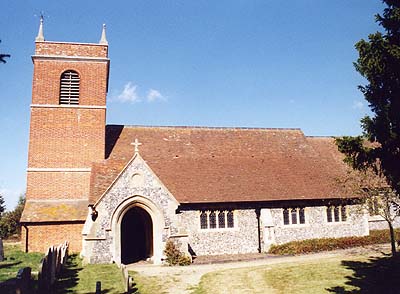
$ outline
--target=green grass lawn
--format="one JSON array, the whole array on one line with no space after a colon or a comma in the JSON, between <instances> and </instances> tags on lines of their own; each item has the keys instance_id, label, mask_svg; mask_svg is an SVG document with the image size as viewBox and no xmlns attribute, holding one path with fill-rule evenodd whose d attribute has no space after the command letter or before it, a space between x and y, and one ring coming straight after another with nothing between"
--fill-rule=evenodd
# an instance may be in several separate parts
<instances>
[{"instance_id":1,"label":"green grass lawn","mask_svg":"<svg viewBox=\"0 0 400 294\"><path fill-rule=\"evenodd\" d=\"M216 293L308 293L400 293L400 258L393 259L386 257L366 258L368 257L359 257L344 260L339 258L331 258L310 262L304 262L238 269L227 270L209 273L203 276L200 283L196 289L194 289L193 294Z\"/></svg>"},{"instance_id":2,"label":"green grass lawn","mask_svg":"<svg viewBox=\"0 0 400 294\"><path fill-rule=\"evenodd\" d=\"M37 272L39 267L40 262L44 254L36 253L26 253L20 250L20 244L14 244L4 243L4 250L5 260L2 262L0 262L0 282L2 282L12 278L15 278L17 273L20 268L27 267L31 267L33 272Z\"/></svg>"},{"instance_id":3,"label":"green grass lawn","mask_svg":"<svg viewBox=\"0 0 400 294\"><path fill-rule=\"evenodd\" d=\"M96 288L96 281L101 281L102 288L102 293L113 293L117 294L124 293L124 284L121 270L114 264L90 264L83 266L82 261L77 255L71 255L65 268L56 285L55 293L75 293L79 294L88 293L94 293Z\"/></svg>"},{"instance_id":4,"label":"green grass lawn","mask_svg":"<svg viewBox=\"0 0 400 294\"><path fill-rule=\"evenodd\" d=\"M0 262L0 293L14 293L15 291L11 285L7 283L3 283L11 280L15 278L17 274L18 270L24 267L31 267L33 276L37 278L37 273L39 268L40 262L44 254L38 253L26 253L20 250L20 244L12 243L4 243L4 250L5 260L2 262Z\"/></svg>"},{"instance_id":5,"label":"green grass lawn","mask_svg":"<svg viewBox=\"0 0 400 294\"><path fill-rule=\"evenodd\" d=\"M155 293L160 294L169 293L167 289L187 289L190 294L223 294L228 293L233 294L238 293L242 294L265 293L271 294L302 293L306 294L313 293L333 293L348 294L365 293L369 294L388 293L400 293L400 257L391 258L383 254L374 253L370 256L341 256L316 258L300 261L294 261L253 267L230 269L210 272L202 276L199 285L188 286L183 283L186 276L196 271L195 267L190 266L180 273L166 271L158 276L148 276L134 272L130 272L136 284L136 293L145 294Z\"/></svg>"},{"instance_id":6,"label":"green grass lawn","mask_svg":"<svg viewBox=\"0 0 400 294\"><path fill-rule=\"evenodd\" d=\"M140 275L136 272L130 270L129 274L133 279L135 284L135 288L133 292L133 294L168 294L168 293L165 289L165 284L169 282L173 282L174 281L169 281L167 280L172 280L165 276L163 280L162 280L156 277L151 277Z\"/></svg>"},{"instance_id":7,"label":"green grass lawn","mask_svg":"<svg viewBox=\"0 0 400 294\"><path fill-rule=\"evenodd\" d=\"M55 293L95 293L96 281L101 281L102 287L102 293L124 293L124 285L121 271L115 264L91 265L82 266L82 260L76 255L71 255L65 268L55 286ZM15 293L13 285L5 284L1 285L1 283L15 278L19 269L25 267L32 267L33 276L37 278L36 274L39 268L40 262L44 255L39 253L25 253L20 250L20 245L4 243L5 261L0 262L0 293Z\"/></svg>"},{"instance_id":8,"label":"green grass lawn","mask_svg":"<svg viewBox=\"0 0 400 294\"><path fill-rule=\"evenodd\" d=\"M383 255L373 257L363 256L352 256L332 257L306 261L285 263L246 268L222 270L205 274L198 285L190 288L192 294L217 293L338 293L346 294L363 293L400 293L400 257L391 258ZM68 263L55 286L55 293L94 293L97 280L102 282L102 293L124 293L124 286L121 271L115 264L91 265L83 266L80 257L73 255L68 259ZM6 260L0 263L0 283L14 278L20 268L30 266L33 272L37 272L39 264L43 254L22 252L17 245L5 244L5 254ZM147 294L166 294L167 285L177 285L190 271L185 274L174 274L155 277L150 277L131 272L136 284L136 289L134 293ZM5 288L0 285L0 293L13 293Z\"/></svg>"}]
</instances>

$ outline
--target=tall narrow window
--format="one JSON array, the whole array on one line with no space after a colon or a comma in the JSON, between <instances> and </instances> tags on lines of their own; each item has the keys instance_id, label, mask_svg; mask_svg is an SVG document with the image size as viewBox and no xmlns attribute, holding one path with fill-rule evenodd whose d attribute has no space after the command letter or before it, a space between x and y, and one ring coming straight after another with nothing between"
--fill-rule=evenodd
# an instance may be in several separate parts
<instances>
[{"instance_id":1,"label":"tall narrow window","mask_svg":"<svg viewBox=\"0 0 400 294\"><path fill-rule=\"evenodd\" d=\"M221 228L225 228L225 212L223 211L219 211L218 214L218 227Z\"/></svg>"},{"instance_id":2,"label":"tall narrow window","mask_svg":"<svg viewBox=\"0 0 400 294\"><path fill-rule=\"evenodd\" d=\"M342 221L346 221L347 219L346 206L341 206L341 219Z\"/></svg>"},{"instance_id":3,"label":"tall narrow window","mask_svg":"<svg viewBox=\"0 0 400 294\"><path fill-rule=\"evenodd\" d=\"M234 228L234 216L233 211L228 211L227 214L227 227L230 228Z\"/></svg>"},{"instance_id":4,"label":"tall narrow window","mask_svg":"<svg viewBox=\"0 0 400 294\"><path fill-rule=\"evenodd\" d=\"M59 103L62 104L75 105L79 104L79 95L80 79L79 75L76 71L70 70L63 72L60 79L60 94Z\"/></svg>"},{"instance_id":5,"label":"tall narrow window","mask_svg":"<svg viewBox=\"0 0 400 294\"><path fill-rule=\"evenodd\" d=\"M370 216L380 215L380 204L377 197L373 197L369 199L368 198L369 212Z\"/></svg>"},{"instance_id":6,"label":"tall narrow window","mask_svg":"<svg viewBox=\"0 0 400 294\"><path fill-rule=\"evenodd\" d=\"M327 220L328 222L332 222L332 209L333 211L332 207L327 207Z\"/></svg>"},{"instance_id":7,"label":"tall narrow window","mask_svg":"<svg viewBox=\"0 0 400 294\"><path fill-rule=\"evenodd\" d=\"M208 227L207 213L204 211L202 211L200 215L200 223L201 229L207 229Z\"/></svg>"},{"instance_id":8,"label":"tall narrow window","mask_svg":"<svg viewBox=\"0 0 400 294\"><path fill-rule=\"evenodd\" d=\"M215 229L217 226L216 217L216 213L215 211L211 211L209 215L209 221L210 227L211 229Z\"/></svg>"},{"instance_id":9,"label":"tall narrow window","mask_svg":"<svg viewBox=\"0 0 400 294\"><path fill-rule=\"evenodd\" d=\"M334 218L335 222L339 222L340 220L340 210L338 209L341 209L337 206L335 206L334 209Z\"/></svg>"},{"instance_id":10,"label":"tall narrow window","mask_svg":"<svg viewBox=\"0 0 400 294\"><path fill-rule=\"evenodd\" d=\"M289 225L290 224L289 215L289 209L285 208L283 211L283 217L284 223L285 225Z\"/></svg>"},{"instance_id":11,"label":"tall narrow window","mask_svg":"<svg viewBox=\"0 0 400 294\"><path fill-rule=\"evenodd\" d=\"M305 224L305 209L303 208L299 208L299 223L301 224Z\"/></svg>"},{"instance_id":12,"label":"tall narrow window","mask_svg":"<svg viewBox=\"0 0 400 294\"><path fill-rule=\"evenodd\" d=\"M291 220L292 224L297 224L297 209L292 209L291 212Z\"/></svg>"}]
</instances>

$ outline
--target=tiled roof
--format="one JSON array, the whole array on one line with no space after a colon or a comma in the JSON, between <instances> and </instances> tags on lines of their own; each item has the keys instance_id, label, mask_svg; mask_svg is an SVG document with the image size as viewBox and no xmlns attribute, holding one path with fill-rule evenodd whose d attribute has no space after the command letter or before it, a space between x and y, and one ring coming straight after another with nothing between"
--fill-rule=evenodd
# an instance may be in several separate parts
<instances>
[{"instance_id":1,"label":"tiled roof","mask_svg":"<svg viewBox=\"0 0 400 294\"><path fill-rule=\"evenodd\" d=\"M21 222L49 222L72 221L85 221L87 215L88 207L88 200L65 200L30 200L26 201L24 210L21 218Z\"/></svg>"},{"instance_id":2,"label":"tiled roof","mask_svg":"<svg viewBox=\"0 0 400 294\"><path fill-rule=\"evenodd\" d=\"M90 203L95 203L110 185L133 155L135 149L131 144L136 138L142 143L139 153L164 184L180 203L229 202L287 200L342 198L350 195L343 195L335 183L335 179L344 173L346 168L332 138L322 137L307 137L298 129L260 129L226 128L168 127L148 127L107 125L106 138L106 146L107 159L103 162L93 165L92 171Z\"/></svg>"}]
</instances>

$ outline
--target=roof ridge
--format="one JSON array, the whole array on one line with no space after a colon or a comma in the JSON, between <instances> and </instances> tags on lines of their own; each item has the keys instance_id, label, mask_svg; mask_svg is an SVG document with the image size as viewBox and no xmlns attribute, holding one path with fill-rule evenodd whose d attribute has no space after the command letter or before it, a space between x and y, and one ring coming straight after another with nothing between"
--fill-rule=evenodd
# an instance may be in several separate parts
<instances>
[{"instance_id":1,"label":"roof ridge","mask_svg":"<svg viewBox=\"0 0 400 294\"><path fill-rule=\"evenodd\" d=\"M110 124L106 126L122 126L125 128L158 128L167 129L171 128L182 129L200 129L221 130L279 130L296 131L300 131L302 132L301 128L275 128L253 127L233 127L211 126L177 126L169 125L171 126L150 125L124 125Z\"/></svg>"},{"instance_id":2,"label":"roof ridge","mask_svg":"<svg viewBox=\"0 0 400 294\"><path fill-rule=\"evenodd\" d=\"M322 138L327 138L332 139L336 137L337 136L330 135L332 136L326 135L307 135L306 138L317 138L315 139Z\"/></svg>"}]
</instances>

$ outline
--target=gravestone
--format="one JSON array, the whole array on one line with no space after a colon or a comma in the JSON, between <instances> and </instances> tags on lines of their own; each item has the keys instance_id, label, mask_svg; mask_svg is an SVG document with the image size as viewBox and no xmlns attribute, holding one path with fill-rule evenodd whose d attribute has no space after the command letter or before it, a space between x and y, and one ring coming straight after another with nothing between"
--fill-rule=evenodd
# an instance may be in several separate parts
<instances>
[{"instance_id":1,"label":"gravestone","mask_svg":"<svg viewBox=\"0 0 400 294\"><path fill-rule=\"evenodd\" d=\"M101 294L101 281L97 281L96 284L96 290L95 294Z\"/></svg>"},{"instance_id":2,"label":"gravestone","mask_svg":"<svg viewBox=\"0 0 400 294\"><path fill-rule=\"evenodd\" d=\"M16 277L16 289L15 293L18 294L27 294L32 293L31 284L31 269L30 267L26 267L19 270Z\"/></svg>"}]
</instances>

